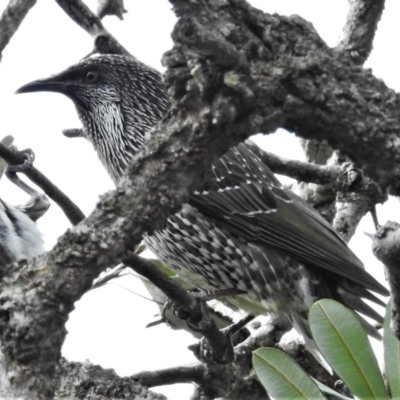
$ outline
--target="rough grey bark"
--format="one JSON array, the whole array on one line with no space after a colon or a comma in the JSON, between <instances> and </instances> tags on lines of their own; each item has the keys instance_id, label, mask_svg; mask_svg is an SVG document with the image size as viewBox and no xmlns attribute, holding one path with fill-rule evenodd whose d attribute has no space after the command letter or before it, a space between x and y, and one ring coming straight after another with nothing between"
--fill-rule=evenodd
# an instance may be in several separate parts
<instances>
[{"instance_id":1,"label":"rough grey bark","mask_svg":"<svg viewBox=\"0 0 400 400\"><path fill-rule=\"evenodd\" d=\"M23 20L31 8L35 5L37 0L10 0L7 6L0 17L0 59L1 61L3 51L7 45L14 34L18 29Z\"/></svg>"},{"instance_id":2,"label":"rough grey bark","mask_svg":"<svg viewBox=\"0 0 400 400\"><path fill-rule=\"evenodd\" d=\"M319 186L315 185L305 185L301 183L299 187L303 197L317 208L320 213L333 225L346 241L350 240L363 216L382 200L379 196L371 198L366 198L360 194L355 193L351 195L344 193L337 193L332 185ZM375 33L384 8L385 0L350 0L347 18L337 49L343 55L347 55L355 65L362 65L367 59L372 49ZM326 164L333 154L333 148L324 141L319 141L315 139L301 140L308 161L318 164ZM330 159L331 166L340 166L339 158Z\"/></svg>"},{"instance_id":3,"label":"rough grey bark","mask_svg":"<svg viewBox=\"0 0 400 400\"><path fill-rule=\"evenodd\" d=\"M399 195L400 155L400 97L369 71L361 68L342 52L328 48L309 23L298 17L271 16L255 9L242 0L171 0L176 14L180 17L173 32L174 48L163 57L166 68L165 79L172 106L171 111L165 119L147 134L148 146L136 156L117 190L106 193L88 218L62 236L50 252L28 263L20 263L7 270L0 295L0 330L2 361L0 368L0 396L51 399L54 391L53 380L66 332L64 326L75 302L87 291L98 274L121 260L128 250L139 243L143 234L161 228L170 214L177 211L201 182L205 172L213 161L233 146L256 132L272 133L279 127L284 127L302 137L324 140L347 157L385 192ZM218 379L216 384L205 383L198 387L196 395L211 398L227 394L227 389L235 389L234 364L228 364L230 374L219 365L208 372L211 378ZM93 35L97 44L100 38L106 38L121 51L99 21L82 9L80 2L56 1Z\"/></svg>"},{"instance_id":4,"label":"rough grey bark","mask_svg":"<svg viewBox=\"0 0 400 400\"><path fill-rule=\"evenodd\" d=\"M385 266L386 277L390 287L391 295L391 328L395 336L400 340L400 224L390 221L380 227L373 238L372 247L374 254Z\"/></svg>"},{"instance_id":5,"label":"rough grey bark","mask_svg":"<svg viewBox=\"0 0 400 400\"><path fill-rule=\"evenodd\" d=\"M355 64L363 65L372 51L374 37L378 23L384 10L385 0L349 0L350 8L346 23L344 27L341 40L337 48L348 53Z\"/></svg>"},{"instance_id":6,"label":"rough grey bark","mask_svg":"<svg viewBox=\"0 0 400 400\"><path fill-rule=\"evenodd\" d=\"M166 400L165 396L150 391L145 387L134 380L130 378L121 378L111 369L104 369L99 366L90 364L89 361L83 364L75 362L69 362L65 359L61 358L56 371L55 384L55 400L68 400L72 399L89 400L102 400L106 399L111 400Z\"/></svg>"}]
</instances>

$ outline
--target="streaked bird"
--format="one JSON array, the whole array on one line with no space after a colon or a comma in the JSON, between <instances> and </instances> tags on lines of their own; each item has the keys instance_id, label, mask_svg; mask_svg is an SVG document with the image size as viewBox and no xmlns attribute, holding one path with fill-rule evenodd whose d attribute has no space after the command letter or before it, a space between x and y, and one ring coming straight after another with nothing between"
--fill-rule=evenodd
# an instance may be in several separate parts
<instances>
[{"instance_id":1,"label":"streaked bird","mask_svg":"<svg viewBox=\"0 0 400 400\"><path fill-rule=\"evenodd\" d=\"M244 144L231 149L213 165L201 189L193 195L180 212L169 218L166 228L145 237L146 244L165 264L194 286L205 290L238 289L247 293L225 299L230 305L254 314L277 313L284 315L305 338L316 355L307 325L307 312L312 303L321 298L332 298L380 322L382 317L361 299L365 298L384 305L372 292L388 296L388 291L364 270L363 264L349 249L333 228L306 202L282 186L271 171ZM18 93L41 91L59 92L69 97L74 103L84 128L84 135L93 145L100 159L117 185L133 156L143 145L145 132L161 119L168 109L168 100L160 73L135 59L116 55L98 55L85 59L55 76L27 84L19 89Z\"/></svg>"}]
</instances>

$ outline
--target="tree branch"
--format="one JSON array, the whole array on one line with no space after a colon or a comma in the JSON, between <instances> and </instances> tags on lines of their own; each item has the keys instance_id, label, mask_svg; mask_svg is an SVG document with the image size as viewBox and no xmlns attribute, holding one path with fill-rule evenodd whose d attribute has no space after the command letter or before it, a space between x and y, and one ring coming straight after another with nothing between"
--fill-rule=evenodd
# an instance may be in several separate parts
<instances>
[{"instance_id":1,"label":"tree branch","mask_svg":"<svg viewBox=\"0 0 400 400\"><path fill-rule=\"evenodd\" d=\"M316 208L330 223L334 223L335 227L345 240L349 240L355 231L361 219L370 208L364 206L367 202L372 208L376 205L371 203L371 199L364 199L358 194L351 196L341 192L337 196L333 187L329 185L321 186L307 186L301 183L300 187L304 198L310 201ZM384 0L349 0L350 6L346 24L343 30L342 38L336 49L342 54L350 55L349 59L356 65L362 65L370 54L377 25L384 7ZM333 148L324 141L310 139L303 140L302 144L306 154L307 160L319 164L325 164L333 154ZM336 159L336 166L341 167L340 163ZM335 205L338 196L339 200Z\"/></svg>"},{"instance_id":2,"label":"tree branch","mask_svg":"<svg viewBox=\"0 0 400 400\"><path fill-rule=\"evenodd\" d=\"M72 2L68 0L56 0L57 4L67 13L67 15L83 29L91 35L94 40L97 52L104 54L118 54L131 56L129 52L106 30L101 21L81 0L75 0Z\"/></svg>"},{"instance_id":3,"label":"tree branch","mask_svg":"<svg viewBox=\"0 0 400 400\"><path fill-rule=\"evenodd\" d=\"M322 184L331 183L335 182L341 171L339 167L326 165L320 165L294 160L287 159L261 149L253 142L247 139L246 144L274 173L285 175L302 182Z\"/></svg>"},{"instance_id":4,"label":"tree branch","mask_svg":"<svg viewBox=\"0 0 400 400\"><path fill-rule=\"evenodd\" d=\"M374 255L385 265L386 279L389 284L391 295L391 310L392 314L391 325L392 330L395 336L400 340L400 224L390 221L388 221L385 225L380 227L373 238L372 248Z\"/></svg>"},{"instance_id":5,"label":"tree branch","mask_svg":"<svg viewBox=\"0 0 400 400\"><path fill-rule=\"evenodd\" d=\"M360 65L364 64L371 52L373 47L373 42L377 28L378 23L384 10L385 0L350 0L349 2L350 8L342 34L342 38L338 46L338 50L349 54L354 63Z\"/></svg>"},{"instance_id":6,"label":"tree branch","mask_svg":"<svg viewBox=\"0 0 400 400\"><path fill-rule=\"evenodd\" d=\"M69 362L62 358L57 368L55 398L60 399L100 400L120 400L124 399L129 400L167 400L165 396L160 394L149 391L147 388L130 378L121 378L111 369L104 369L99 366L90 364L88 361L83 364L76 362Z\"/></svg>"},{"instance_id":7,"label":"tree branch","mask_svg":"<svg viewBox=\"0 0 400 400\"><path fill-rule=\"evenodd\" d=\"M23 172L29 179L44 191L46 195L54 201L62 210L72 224L76 225L84 219L85 217L83 213L75 203L74 203L56 186L38 170L34 166L32 168ZM20 165L24 163L24 159L23 156L16 154L8 149L7 147L0 143L0 157L4 159L9 165Z\"/></svg>"},{"instance_id":8,"label":"tree branch","mask_svg":"<svg viewBox=\"0 0 400 400\"><path fill-rule=\"evenodd\" d=\"M23 20L28 13L31 8L35 5L37 0L10 0L9 3L3 12L0 18L0 59L1 61L3 51L8 44L12 37L18 29Z\"/></svg>"},{"instance_id":9,"label":"tree branch","mask_svg":"<svg viewBox=\"0 0 400 400\"><path fill-rule=\"evenodd\" d=\"M102 19L107 15L113 15L117 16L120 20L123 20L123 14L128 12L127 11L124 7L124 1L122 0L98 0L98 3L97 14L100 19Z\"/></svg>"}]
</instances>

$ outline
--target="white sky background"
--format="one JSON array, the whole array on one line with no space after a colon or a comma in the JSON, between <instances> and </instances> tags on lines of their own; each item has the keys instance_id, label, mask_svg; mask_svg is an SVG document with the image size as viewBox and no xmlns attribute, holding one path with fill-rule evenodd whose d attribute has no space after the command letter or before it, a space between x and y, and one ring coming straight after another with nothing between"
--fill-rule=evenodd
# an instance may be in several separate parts
<instances>
[{"instance_id":1,"label":"white sky background","mask_svg":"<svg viewBox=\"0 0 400 400\"><path fill-rule=\"evenodd\" d=\"M26 83L59 72L77 61L92 50L92 38L81 29L52 0L42 0L33 8L4 52L0 67L0 139L9 133L15 137L15 144L21 149L31 147L36 155L35 166L64 191L88 215L94 207L99 195L110 189L113 185L88 142L83 139L67 139L61 133L62 129L81 127L71 101L59 94L45 93L14 95L15 90ZM185 348L194 341L190 335L161 326L149 329L144 328L157 311L157 306L113 284L89 293L78 303L67 324L68 335L62 352L70 360L83 361L87 359L106 368L114 368L119 375L128 375L141 371L174 366L194 361L194 356ZM175 19L167 0L136 1L125 0L128 11L123 22L114 17L106 17L103 22L109 31L134 55L146 63L161 70L160 58L163 52L171 48L170 35ZM336 44L345 21L348 5L346 0L253 0L249 3L271 13L275 12L286 15L298 14L312 23L322 37L331 47ZM399 28L400 3L395 0L388 0L374 43L374 50L366 65L391 88L400 91L398 46ZM356 238L352 240L351 247L363 261L370 272L383 278L382 268L372 255L370 241L362 232L374 232L371 217L367 216L360 225ZM51 210L38 222L49 250L58 238L71 225L56 205L52 203ZM273 135L257 138L257 142L270 151L292 158L302 158L301 150L295 136L283 132ZM0 183L0 192L3 199L12 204L21 204L27 202L27 196L3 178ZM399 202L393 198L390 203L378 209L379 222L384 223L387 219L398 220ZM170 398L178 400L189 398L192 389L188 384L159 389ZM138 280L128 277L114 282L140 293L146 293ZM86 0L87 5L96 10L96 0ZM0 0L0 12L9 1Z\"/></svg>"}]
</instances>

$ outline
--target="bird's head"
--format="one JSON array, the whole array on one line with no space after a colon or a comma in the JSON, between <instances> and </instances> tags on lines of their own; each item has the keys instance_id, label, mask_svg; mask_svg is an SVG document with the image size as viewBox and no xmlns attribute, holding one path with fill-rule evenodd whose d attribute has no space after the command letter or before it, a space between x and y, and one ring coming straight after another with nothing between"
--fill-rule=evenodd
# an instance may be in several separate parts
<instances>
[{"instance_id":1,"label":"bird's head","mask_svg":"<svg viewBox=\"0 0 400 400\"><path fill-rule=\"evenodd\" d=\"M168 109L168 101L160 73L132 57L116 55L96 55L85 59L52 77L31 82L18 89L16 93L25 93L43 91L49 91L64 94L74 102L78 113L84 127L85 137L92 142L101 160L116 183L118 181L132 156L142 145L145 132L161 119Z\"/></svg>"}]
</instances>

